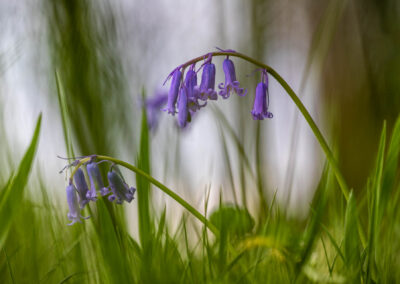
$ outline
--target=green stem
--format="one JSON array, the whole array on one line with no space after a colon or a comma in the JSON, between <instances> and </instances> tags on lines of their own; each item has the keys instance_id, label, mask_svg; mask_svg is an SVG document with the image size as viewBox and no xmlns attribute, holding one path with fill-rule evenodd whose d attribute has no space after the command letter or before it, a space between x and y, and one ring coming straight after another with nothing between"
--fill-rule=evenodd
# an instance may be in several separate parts
<instances>
[{"instance_id":1,"label":"green stem","mask_svg":"<svg viewBox=\"0 0 400 284\"><path fill-rule=\"evenodd\" d=\"M333 154L319 129L309 113L299 98L285 80L271 67L250 57L240 53L231 51L224 51L220 52L214 52L206 54L202 56L197 57L187 62L179 67L185 68L188 66L205 59L208 56L229 56L242 58L242 59L262 68L266 70L270 75L274 77L285 90L295 104L298 108L306 120L309 125L326 156L335 174L337 180L344 196L347 202L349 195L349 189L345 180L339 169L337 162L334 158Z\"/></svg>"},{"instance_id":2,"label":"green stem","mask_svg":"<svg viewBox=\"0 0 400 284\"><path fill-rule=\"evenodd\" d=\"M122 166L140 175L157 187L176 201L191 213L195 217L211 230L216 236L219 236L219 232L217 228L211 223L197 210L177 194L157 180L151 176L140 169L126 162L116 159L112 157L100 155L95 156L100 160L106 160Z\"/></svg>"}]
</instances>

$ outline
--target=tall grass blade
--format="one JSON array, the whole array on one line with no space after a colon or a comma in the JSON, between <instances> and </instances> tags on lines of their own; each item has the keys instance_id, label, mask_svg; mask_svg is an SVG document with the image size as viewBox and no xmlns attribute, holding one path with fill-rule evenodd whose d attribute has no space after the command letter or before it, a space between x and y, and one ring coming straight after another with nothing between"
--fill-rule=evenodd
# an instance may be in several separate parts
<instances>
[{"instance_id":1,"label":"tall grass blade","mask_svg":"<svg viewBox=\"0 0 400 284\"><path fill-rule=\"evenodd\" d=\"M345 216L344 248L343 246L346 268L348 272L348 276L351 282L357 282L357 277L360 281L359 275L361 270L360 257L360 248L359 244L360 242L357 227L358 222L356 200L352 190L347 201L347 206Z\"/></svg>"},{"instance_id":2,"label":"tall grass blade","mask_svg":"<svg viewBox=\"0 0 400 284\"><path fill-rule=\"evenodd\" d=\"M376 162L375 170L373 178L371 194L370 200L371 204L370 208L371 208L369 216L369 228L367 257L367 261L366 282L369 283L373 277L378 275L372 275L372 273L376 272L376 247L378 239L377 236L379 236L379 220L380 212L382 209L380 205L382 184L382 176L384 164L384 157L386 141L386 120L383 125L378 151Z\"/></svg>"},{"instance_id":3,"label":"tall grass blade","mask_svg":"<svg viewBox=\"0 0 400 284\"><path fill-rule=\"evenodd\" d=\"M140 240L143 247L144 245L152 239L151 234L152 234L150 214L150 183L148 180L137 174L136 176L137 186L137 202L138 208L139 228L139 232ZM150 151L149 132L148 128L146 111L143 107L142 114L141 130L140 139L140 146L138 160L137 164L139 169L150 175ZM143 100L145 99L145 95L143 90Z\"/></svg>"},{"instance_id":4,"label":"tall grass blade","mask_svg":"<svg viewBox=\"0 0 400 284\"><path fill-rule=\"evenodd\" d=\"M9 183L2 196L0 203L0 247L3 247L5 241L7 237L10 227L13 222L14 217L20 208L23 196L23 191L28 181L29 175L33 162L38 144L41 125L42 118L42 114L40 114L37 120L36 126L29 146L24 156L21 161L18 169L16 173Z\"/></svg>"},{"instance_id":5,"label":"tall grass blade","mask_svg":"<svg viewBox=\"0 0 400 284\"><path fill-rule=\"evenodd\" d=\"M382 190L381 203L382 207L385 208L389 198L391 192L394 188L396 179L396 174L398 173L399 169L400 142L400 115L396 121L392 134L388 148L383 176Z\"/></svg>"},{"instance_id":6,"label":"tall grass blade","mask_svg":"<svg viewBox=\"0 0 400 284\"><path fill-rule=\"evenodd\" d=\"M64 88L62 84L61 79L58 72L56 71L55 70L55 74L57 89L58 99L60 111L61 115L64 138L65 143L68 157L74 157L75 155L69 132L70 126L68 111L65 97L65 93Z\"/></svg>"}]
</instances>

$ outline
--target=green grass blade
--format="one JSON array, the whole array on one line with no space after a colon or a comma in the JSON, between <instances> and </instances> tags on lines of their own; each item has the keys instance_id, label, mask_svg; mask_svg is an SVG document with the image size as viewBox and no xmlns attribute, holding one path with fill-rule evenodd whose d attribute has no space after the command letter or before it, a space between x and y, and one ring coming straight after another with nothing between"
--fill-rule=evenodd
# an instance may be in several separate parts
<instances>
[{"instance_id":1,"label":"green grass blade","mask_svg":"<svg viewBox=\"0 0 400 284\"><path fill-rule=\"evenodd\" d=\"M316 208L311 213L310 223L305 232L303 240L304 240L304 244L300 254L300 260L296 266L296 271L300 272L305 264L311 253L315 241L318 237L320 228L320 221L323 215L325 206L327 200L327 196L326 191L330 180L329 177L329 167L330 166L326 165L317 189L312 206L312 208Z\"/></svg>"},{"instance_id":2,"label":"green grass blade","mask_svg":"<svg viewBox=\"0 0 400 284\"><path fill-rule=\"evenodd\" d=\"M384 209L387 202L391 192L395 184L396 178L396 174L399 169L398 165L400 152L400 115L396 121L388 148L383 176L382 193L382 206Z\"/></svg>"},{"instance_id":3,"label":"green grass blade","mask_svg":"<svg viewBox=\"0 0 400 284\"><path fill-rule=\"evenodd\" d=\"M139 228L139 232L140 240L143 247L147 241L152 239L151 235L152 233L151 229L150 208L150 182L137 173L136 177L137 185L137 198L138 208ZM142 114L141 130L140 141L140 146L138 160L138 168L150 175L150 151L149 132L148 128L146 111L143 107ZM143 90L143 100L145 99L145 95Z\"/></svg>"},{"instance_id":4,"label":"green grass blade","mask_svg":"<svg viewBox=\"0 0 400 284\"><path fill-rule=\"evenodd\" d=\"M347 270L349 274L349 278L356 281L357 277L359 278L360 266L360 256L359 237L357 227L358 222L356 200L352 190L349 195L345 216L345 223L344 246L344 250L345 262Z\"/></svg>"},{"instance_id":5,"label":"green grass blade","mask_svg":"<svg viewBox=\"0 0 400 284\"><path fill-rule=\"evenodd\" d=\"M9 177L6 183L2 188L0 191L0 204L1 204L3 196L5 195L6 190L9 186L12 181L13 177L14 177L14 173L12 172Z\"/></svg>"},{"instance_id":6,"label":"green grass blade","mask_svg":"<svg viewBox=\"0 0 400 284\"><path fill-rule=\"evenodd\" d=\"M69 133L69 118L67 106L65 98L65 92L58 72L56 70L55 74L57 89L58 99L60 110L63 130L65 143L68 157L74 157L75 155L73 149L73 147Z\"/></svg>"},{"instance_id":7,"label":"green grass blade","mask_svg":"<svg viewBox=\"0 0 400 284\"><path fill-rule=\"evenodd\" d=\"M380 210L382 210L380 205L382 182L382 176L384 164L384 158L386 139L386 120L383 125L383 129L382 131L379 145L373 182L371 193L371 208L369 216L369 232L368 239L367 262L367 268L366 279L368 284L371 280L372 276L371 275L376 266L375 258L376 256L375 252L376 247L377 237L379 234L379 222Z\"/></svg>"},{"instance_id":8,"label":"green grass blade","mask_svg":"<svg viewBox=\"0 0 400 284\"><path fill-rule=\"evenodd\" d=\"M23 196L23 191L28 180L30 171L32 166L36 151L39 139L40 130L41 126L42 114L40 114L37 120L36 127L29 146L24 156L21 161L18 169L15 175L12 179L5 190L0 203L0 218L1 222L0 227L0 247L4 247L3 246L8 234L8 232L13 221L13 219L20 207Z\"/></svg>"}]
</instances>

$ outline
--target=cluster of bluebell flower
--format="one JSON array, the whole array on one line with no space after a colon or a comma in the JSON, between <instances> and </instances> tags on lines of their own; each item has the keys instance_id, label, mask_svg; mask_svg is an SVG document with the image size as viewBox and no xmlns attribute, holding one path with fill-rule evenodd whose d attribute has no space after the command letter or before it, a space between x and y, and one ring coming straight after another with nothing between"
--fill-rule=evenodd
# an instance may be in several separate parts
<instances>
[{"instance_id":1,"label":"cluster of bluebell flower","mask_svg":"<svg viewBox=\"0 0 400 284\"><path fill-rule=\"evenodd\" d=\"M134 194L136 190L134 187L129 187L125 182L119 169L114 165L112 165L110 170L107 175L109 186L105 188L103 181L98 165L99 164L92 160L86 164L86 169L89 179L90 189L88 186L84 171L81 167L77 168L66 189L67 199L69 208L68 219L72 222L68 225L71 225L77 222L81 222L81 219L86 219L89 217L83 217L80 212L90 201L97 201L98 191L102 197L108 195L108 200L121 205L126 200L129 204L134 198ZM76 166L76 162L71 165Z\"/></svg>"},{"instance_id":2,"label":"cluster of bluebell flower","mask_svg":"<svg viewBox=\"0 0 400 284\"><path fill-rule=\"evenodd\" d=\"M212 53L205 58L205 61L197 71L195 69L195 63L191 64L183 81L184 65L178 67L168 76L167 80L172 78L167 101L167 106L163 109L170 114L174 115L178 112L178 123L180 127L185 127L191 120L191 116L198 110L206 105L208 100L217 100L218 94L224 99L228 99L233 91L240 96L246 96L247 90L240 87L240 84L236 77L235 67L233 61L229 59L229 54L223 62L223 69L225 76L225 83L218 84L219 92L215 91L215 82L216 70L215 66L212 62ZM272 113L268 111L269 102L268 93L268 79L266 70L261 70L262 78L256 89L256 93L253 110L251 112L254 120L262 120L265 118L272 118ZM197 85L197 73L203 68L200 86Z\"/></svg>"}]
</instances>

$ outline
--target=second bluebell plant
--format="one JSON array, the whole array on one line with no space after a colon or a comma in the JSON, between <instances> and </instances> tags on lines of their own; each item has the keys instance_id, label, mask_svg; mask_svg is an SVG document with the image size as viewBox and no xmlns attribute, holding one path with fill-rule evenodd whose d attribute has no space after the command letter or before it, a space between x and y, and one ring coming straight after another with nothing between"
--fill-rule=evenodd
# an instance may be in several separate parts
<instances>
[{"instance_id":1,"label":"second bluebell plant","mask_svg":"<svg viewBox=\"0 0 400 284\"><path fill-rule=\"evenodd\" d=\"M88 162L79 166L78 167L76 162L72 163L71 166L77 166L73 172L72 176L66 189L67 201L69 208L69 212L67 216L71 223L67 225L72 225L77 222L81 222L81 219L85 219L90 218L81 216L81 210L91 201L95 202L101 196L107 196L108 200L117 204L121 204L125 201L129 203L133 200L136 189L128 186L116 165L112 165L110 170L107 175L109 184L108 187L105 187L103 181L97 161L96 163L93 157ZM86 167L87 174L90 186L88 186L86 177L82 167Z\"/></svg>"}]
</instances>

